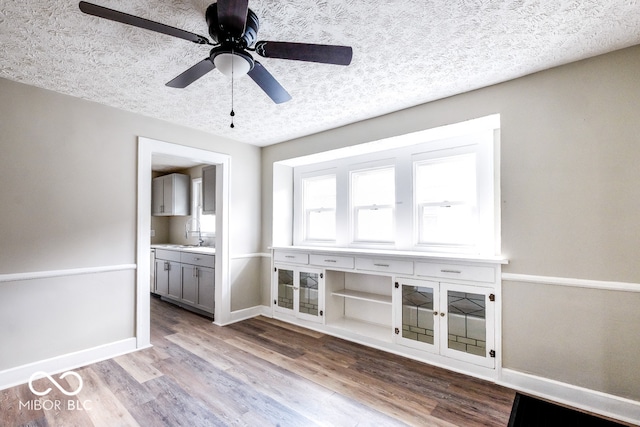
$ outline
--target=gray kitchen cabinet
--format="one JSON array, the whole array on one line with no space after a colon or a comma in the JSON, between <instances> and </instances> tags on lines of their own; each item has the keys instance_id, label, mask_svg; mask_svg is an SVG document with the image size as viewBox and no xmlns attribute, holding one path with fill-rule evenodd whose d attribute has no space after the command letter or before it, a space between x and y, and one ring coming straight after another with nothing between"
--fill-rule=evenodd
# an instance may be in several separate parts
<instances>
[{"instance_id":1,"label":"gray kitchen cabinet","mask_svg":"<svg viewBox=\"0 0 640 427\"><path fill-rule=\"evenodd\" d=\"M189 193L190 177L187 175L175 173L158 177L152 180L152 215L157 216L184 216L189 215Z\"/></svg>"},{"instance_id":2,"label":"gray kitchen cabinet","mask_svg":"<svg viewBox=\"0 0 640 427\"><path fill-rule=\"evenodd\" d=\"M213 316L214 312L215 286L215 255L176 250L156 249L155 278L155 292L169 301L177 304L186 309Z\"/></svg>"},{"instance_id":3,"label":"gray kitchen cabinet","mask_svg":"<svg viewBox=\"0 0 640 427\"><path fill-rule=\"evenodd\" d=\"M202 168L202 213L206 215L211 214L215 214L216 210L216 166L215 165L207 166Z\"/></svg>"}]
</instances>

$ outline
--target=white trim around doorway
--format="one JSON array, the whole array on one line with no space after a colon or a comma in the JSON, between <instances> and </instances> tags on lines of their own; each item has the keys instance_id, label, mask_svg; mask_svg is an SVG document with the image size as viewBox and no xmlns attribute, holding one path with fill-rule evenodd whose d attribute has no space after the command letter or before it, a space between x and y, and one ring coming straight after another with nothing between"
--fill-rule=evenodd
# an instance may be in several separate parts
<instances>
[{"instance_id":1,"label":"white trim around doorway","mask_svg":"<svg viewBox=\"0 0 640 427\"><path fill-rule=\"evenodd\" d=\"M215 267L215 302L214 323L221 325L229 322L231 317L230 302L229 235L229 206L230 170L231 160L230 156L196 148L179 145L143 137L138 137L138 170L137 225L137 246L136 261L137 265L136 282L136 347L140 349L150 346L150 294L149 290L150 268L151 189L152 179L152 155L159 154L191 159L203 164L216 164L216 169L216 206L218 206L216 217L216 231L215 244L216 248Z\"/></svg>"}]
</instances>

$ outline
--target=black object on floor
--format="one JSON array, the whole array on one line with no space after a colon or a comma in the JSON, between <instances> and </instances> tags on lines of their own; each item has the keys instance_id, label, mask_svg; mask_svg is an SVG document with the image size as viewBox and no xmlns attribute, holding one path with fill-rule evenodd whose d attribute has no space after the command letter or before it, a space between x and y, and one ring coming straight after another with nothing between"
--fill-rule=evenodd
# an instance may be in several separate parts
<instances>
[{"instance_id":1,"label":"black object on floor","mask_svg":"<svg viewBox=\"0 0 640 427\"><path fill-rule=\"evenodd\" d=\"M516 393L508 425L508 427L619 427L624 427L623 425L609 420L604 419L566 407L561 406L526 395Z\"/></svg>"}]
</instances>

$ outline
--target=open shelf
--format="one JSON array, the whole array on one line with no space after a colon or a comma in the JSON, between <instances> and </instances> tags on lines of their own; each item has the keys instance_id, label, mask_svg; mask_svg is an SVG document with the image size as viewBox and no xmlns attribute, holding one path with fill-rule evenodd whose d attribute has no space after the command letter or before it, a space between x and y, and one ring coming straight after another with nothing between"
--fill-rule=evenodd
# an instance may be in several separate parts
<instances>
[{"instance_id":1,"label":"open shelf","mask_svg":"<svg viewBox=\"0 0 640 427\"><path fill-rule=\"evenodd\" d=\"M390 305L392 304L392 299L391 295L384 295L347 289L340 290L332 291L332 295L341 297L355 299L372 302Z\"/></svg>"},{"instance_id":2,"label":"open shelf","mask_svg":"<svg viewBox=\"0 0 640 427\"><path fill-rule=\"evenodd\" d=\"M347 317L342 317L327 323L327 326L334 328L342 329L359 335L375 339L381 341L392 342L392 331L390 326L381 325Z\"/></svg>"}]
</instances>

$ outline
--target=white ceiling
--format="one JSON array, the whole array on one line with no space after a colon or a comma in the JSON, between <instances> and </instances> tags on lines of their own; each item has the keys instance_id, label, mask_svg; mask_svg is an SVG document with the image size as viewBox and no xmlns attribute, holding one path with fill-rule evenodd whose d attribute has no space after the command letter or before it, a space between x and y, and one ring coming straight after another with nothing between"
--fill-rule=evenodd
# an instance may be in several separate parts
<instances>
[{"instance_id":1,"label":"white ceiling","mask_svg":"<svg viewBox=\"0 0 640 427\"><path fill-rule=\"evenodd\" d=\"M168 88L164 84L208 55L209 47L83 14L78 8L78 0L0 0L0 73L2 77L195 128L243 142L263 146L329 129L522 76L534 72L640 43L640 3L636 0L388 0L377 1L353 0L249 0L249 6L260 18L259 40L268 40L351 45L355 53L349 67L256 57L290 93L294 99L276 106L248 76L236 80L234 93L235 129L230 129L231 81L215 70L185 89ZM208 36L204 15L209 0L91 0L97 4Z\"/></svg>"}]
</instances>

